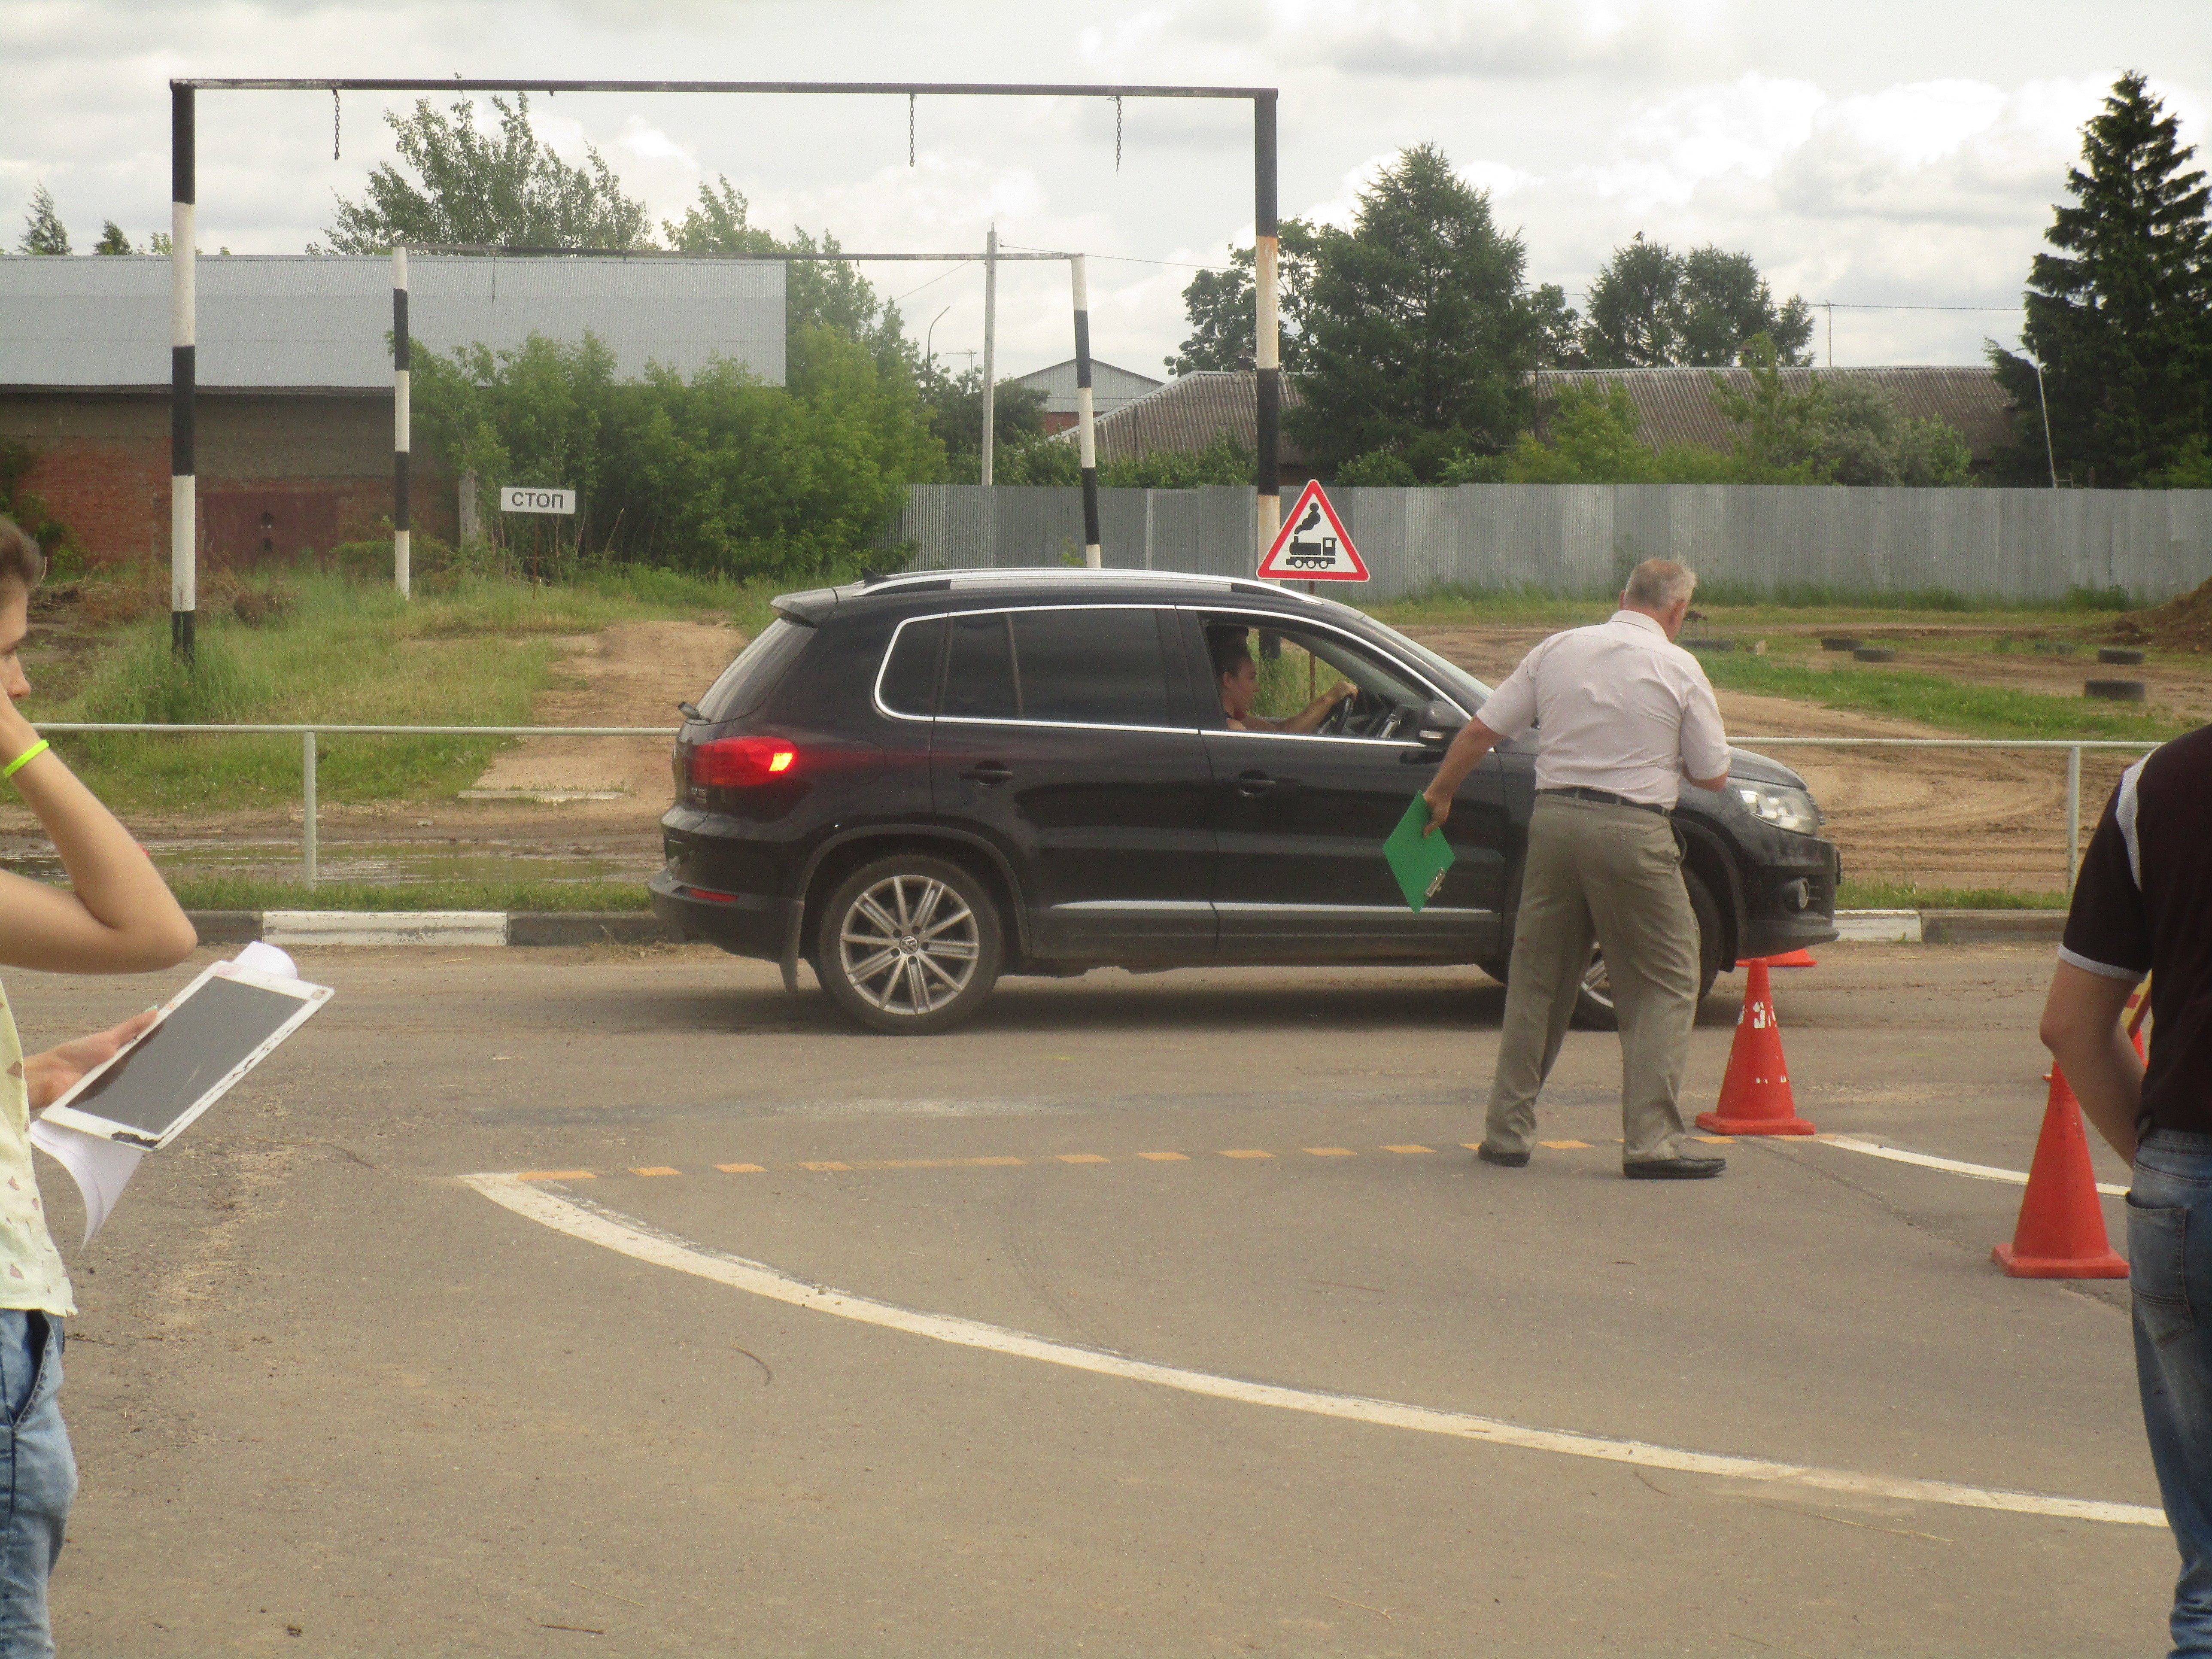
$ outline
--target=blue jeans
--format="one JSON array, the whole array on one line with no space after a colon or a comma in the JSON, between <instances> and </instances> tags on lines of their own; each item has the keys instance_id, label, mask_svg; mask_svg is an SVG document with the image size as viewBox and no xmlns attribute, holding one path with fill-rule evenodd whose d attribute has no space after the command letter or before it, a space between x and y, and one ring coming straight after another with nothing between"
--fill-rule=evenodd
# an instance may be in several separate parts
<instances>
[{"instance_id":1,"label":"blue jeans","mask_svg":"<svg viewBox=\"0 0 2212 1659\"><path fill-rule=\"evenodd\" d=\"M0 1310L0 1405L6 1420L0 1427L0 1659L50 1659L53 1652L46 1597L49 1576L64 1545L65 1527L78 1484L75 1461L58 1406L64 1338L61 1321L41 1313Z\"/></svg>"},{"instance_id":2,"label":"blue jeans","mask_svg":"<svg viewBox=\"0 0 2212 1659\"><path fill-rule=\"evenodd\" d=\"M2171 1622L2174 1659L2212 1656L2212 1135L2153 1129L2140 1144L2127 1206L2134 1333L2142 1401L2152 1456L2182 1563Z\"/></svg>"}]
</instances>

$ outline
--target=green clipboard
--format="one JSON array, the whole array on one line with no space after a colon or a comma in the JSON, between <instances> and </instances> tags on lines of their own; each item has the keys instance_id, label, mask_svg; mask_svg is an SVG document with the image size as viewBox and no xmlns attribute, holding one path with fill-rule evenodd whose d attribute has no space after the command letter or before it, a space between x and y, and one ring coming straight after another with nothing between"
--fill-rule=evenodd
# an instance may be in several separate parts
<instances>
[{"instance_id":1,"label":"green clipboard","mask_svg":"<svg viewBox=\"0 0 2212 1659\"><path fill-rule=\"evenodd\" d=\"M1399 823L1384 843L1384 854L1411 909L1418 914L1440 888L1455 857L1442 828L1431 836L1422 833L1431 819L1425 797L1416 793Z\"/></svg>"}]
</instances>

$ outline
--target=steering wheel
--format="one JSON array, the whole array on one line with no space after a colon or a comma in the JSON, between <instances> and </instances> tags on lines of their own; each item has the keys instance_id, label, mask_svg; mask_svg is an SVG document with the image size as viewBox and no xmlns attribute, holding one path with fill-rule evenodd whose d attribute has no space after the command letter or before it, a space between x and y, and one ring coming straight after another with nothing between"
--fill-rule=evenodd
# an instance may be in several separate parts
<instances>
[{"instance_id":1,"label":"steering wheel","mask_svg":"<svg viewBox=\"0 0 2212 1659\"><path fill-rule=\"evenodd\" d=\"M1347 731L1356 702L1364 693L1355 693L1339 701L1324 717L1316 730L1319 735L1340 735Z\"/></svg>"}]
</instances>

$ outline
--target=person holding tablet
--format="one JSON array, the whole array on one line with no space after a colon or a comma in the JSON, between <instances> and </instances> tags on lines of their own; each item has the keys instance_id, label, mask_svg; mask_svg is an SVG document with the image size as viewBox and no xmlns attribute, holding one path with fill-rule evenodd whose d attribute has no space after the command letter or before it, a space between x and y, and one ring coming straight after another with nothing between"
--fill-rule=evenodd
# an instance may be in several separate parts
<instances>
[{"instance_id":1,"label":"person holding tablet","mask_svg":"<svg viewBox=\"0 0 2212 1659\"><path fill-rule=\"evenodd\" d=\"M63 1320L76 1313L68 1274L49 1234L30 1152L29 1119L147 1028L153 1012L37 1054L24 1055L4 993L0 991L0 1659L44 1659L52 1654L46 1583L61 1548L76 1484L76 1466L56 1397L62 1382ZM198 944L195 930L134 838L57 757L15 707L31 691L17 658L27 633L29 597L46 564L36 541L0 516L0 773L40 820L70 878L65 888L0 871L0 965L66 974L152 972L179 963Z\"/></svg>"}]
</instances>

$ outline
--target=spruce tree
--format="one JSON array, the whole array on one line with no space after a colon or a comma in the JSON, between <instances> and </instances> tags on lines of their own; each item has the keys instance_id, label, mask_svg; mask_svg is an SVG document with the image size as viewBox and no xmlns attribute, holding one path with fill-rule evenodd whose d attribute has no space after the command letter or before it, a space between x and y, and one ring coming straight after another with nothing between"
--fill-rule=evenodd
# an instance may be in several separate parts
<instances>
[{"instance_id":1,"label":"spruce tree","mask_svg":"<svg viewBox=\"0 0 2212 1659\"><path fill-rule=\"evenodd\" d=\"M2178 121L2148 90L2143 76L2132 71L2122 76L2084 131L2081 165L2069 170L2065 185L2073 204L2057 207L2045 239L2054 251L2035 255L2024 301L2023 356L1990 347L1992 367L2014 406L2014 441L2005 471L2020 483L2047 480L2043 410L2047 404L2050 446L2059 477L2077 485L2106 488L2160 484L2204 448L2212 414L2212 235L2208 235L2206 174L2186 166L2195 150L2178 142ZM2035 364L2043 365L2039 398Z\"/></svg>"},{"instance_id":2,"label":"spruce tree","mask_svg":"<svg viewBox=\"0 0 2212 1659\"><path fill-rule=\"evenodd\" d=\"M36 185L26 221L26 229L19 243L20 251L29 255L68 255L71 250L67 232L60 219L50 192L41 181Z\"/></svg>"}]
</instances>

